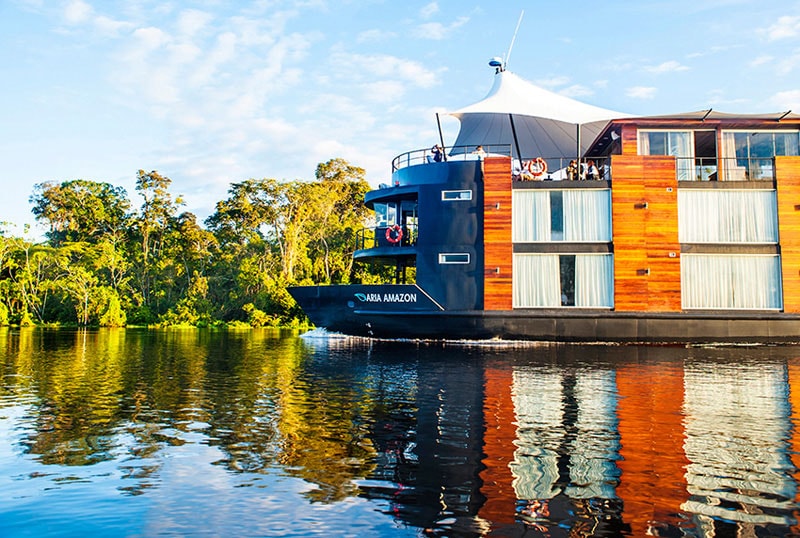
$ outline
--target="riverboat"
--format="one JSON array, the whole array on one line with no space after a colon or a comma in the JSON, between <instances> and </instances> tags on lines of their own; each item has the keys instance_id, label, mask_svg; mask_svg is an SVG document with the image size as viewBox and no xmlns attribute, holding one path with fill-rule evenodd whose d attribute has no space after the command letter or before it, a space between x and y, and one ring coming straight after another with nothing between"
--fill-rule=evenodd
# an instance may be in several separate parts
<instances>
[{"instance_id":1,"label":"riverboat","mask_svg":"<svg viewBox=\"0 0 800 538\"><path fill-rule=\"evenodd\" d=\"M495 63L494 84L485 99L452 113L461 123L454 145L407 152L393 159L391 183L366 194L364 203L375 212L375 224L359 235L354 261L386 263L394 268L392 283L293 287L288 290L317 327L350 335L385 338L684 343L732 342L763 343L800 341L800 115L789 112L739 115L711 110L658 116L638 117L593 106L541 89Z\"/></svg>"}]
</instances>

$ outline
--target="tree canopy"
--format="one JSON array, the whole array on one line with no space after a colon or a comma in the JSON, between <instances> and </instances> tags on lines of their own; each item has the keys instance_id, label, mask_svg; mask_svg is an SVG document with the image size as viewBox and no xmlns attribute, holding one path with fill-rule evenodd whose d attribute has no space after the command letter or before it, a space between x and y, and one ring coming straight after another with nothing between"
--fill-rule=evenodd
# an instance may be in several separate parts
<instances>
[{"instance_id":1,"label":"tree canopy","mask_svg":"<svg viewBox=\"0 0 800 538\"><path fill-rule=\"evenodd\" d=\"M230 185L227 198L216 203L214 211L201 226L194 214L180 211L182 197L171 192L171 179L155 171L137 173L136 191L142 202L136 209L124 189L107 183L80 179L36 184L30 199L34 217L47 228L45 242L38 243L0 231L0 324L51 323L114 326L148 324L201 326L222 323L244 323L255 326L298 326L307 322L285 288L298 283L347 283L356 277L351 260L355 241L369 213L362 202L369 187L364 169L337 158L318 165L313 181L281 181L270 178L244 180Z\"/></svg>"}]
</instances>

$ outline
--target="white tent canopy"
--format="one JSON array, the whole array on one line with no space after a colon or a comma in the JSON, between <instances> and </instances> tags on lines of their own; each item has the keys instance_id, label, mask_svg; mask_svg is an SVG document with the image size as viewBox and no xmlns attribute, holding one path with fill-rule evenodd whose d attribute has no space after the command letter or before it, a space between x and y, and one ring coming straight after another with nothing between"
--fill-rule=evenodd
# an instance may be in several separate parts
<instances>
[{"instance_id":1,"label":"white tent canopy","mask_svg":"<svg viewBox=\"0 0 800 538\"><path fill-rule=\"evenodd\" d=\"M536 86L505 70L501 70L496 73L493 87L483 100L450 113L461 121L461 128L454 146L466 148L454 150L459 153L475 146L511 145L514 157L526 159L541 157L546 159L575 157L578 152L582 155L588 146L611 119L625 118L629 115L586 104ZM579 130L581 149L578 148Z\"/></svg>"}]
</instances>

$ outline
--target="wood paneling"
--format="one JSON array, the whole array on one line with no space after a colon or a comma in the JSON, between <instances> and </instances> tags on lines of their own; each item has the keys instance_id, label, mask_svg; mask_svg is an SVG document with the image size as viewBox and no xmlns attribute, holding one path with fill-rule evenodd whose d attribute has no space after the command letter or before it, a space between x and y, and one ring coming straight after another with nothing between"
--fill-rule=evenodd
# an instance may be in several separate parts
<instances>
[{"instance_id":1,"label":"wood paneling","mask_svg":"<svg viewBox=\"0 0 800 538\"><path fill-rule=\"evenodd\" d=\"M638 130L635 125L621 125L621 153L624 155L638 155Z\"/></svg>"},{"instance_id":2,"label":"wood paneling","mask_svg":"<svg viewBox=\"0 0 800 538\"><path fill-rule=\"evenodd\" d=\"M620 311L681 311L680 286L680 245L678 241L677 198L677 183L674 157L618 155L612 157L613 180L612 185L612 217L615 273L615 310Z\"/></svg>"},{"instance_id":3,"label":"wood paneling","mask_svg":"<svg viewBox=\"0 0 800 538\"><path fill-rule=\"evenodd\" d=\"M777 204L780 242L784 301L784 312L800 312L800 157L776 157Z\"/></svg>"},{"instance_id":4,"label":"wood paneling","mask_svg":"<svg viewBox=\"0 0 800 538\"><path fill-rule=\"evenodd\" d=\"M505 157L487 157L483 162L484 184L484 209L483 213L484 253L484 310L512 310L512 266L513 254L511 234L512 227L511 216L512 207L511 160Z\"/></svg>"}]
</instances>

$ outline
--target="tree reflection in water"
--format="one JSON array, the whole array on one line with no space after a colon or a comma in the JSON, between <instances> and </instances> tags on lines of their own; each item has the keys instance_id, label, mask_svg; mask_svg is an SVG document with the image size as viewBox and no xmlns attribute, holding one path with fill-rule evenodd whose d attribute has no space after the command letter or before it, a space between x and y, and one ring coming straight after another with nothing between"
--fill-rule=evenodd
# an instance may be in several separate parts
<instances>
[{"instance_id":1,"label":"tree reflection in water","mask_svg":"<svg viewBox=\"0 0 800 538\"><path fill-rule=\"evenodd\" d=\"M141 522L119 523L120 533L191 532L200 529L196 514L212 512L211 533L250 532L264 535L291 528L298 534L344 533L455 536L783 535L798 531L795 510L798 487L792 458L799 444L795 426L800 363L796 347L714 348L530 345L499 346L305 339L276 331L154 330L67 331L0 328L2 376L0 407L0 473L0 494L22 489L0 515L7 522L39 500L83 513L99 527L112 521L93 508L99 502L138 512ZM89 501L68 493L90 487ZM160 510L146 509L134 499L144 499ZM113 483L118 500L101 488Z\"/></svg>"}]
</instances>

